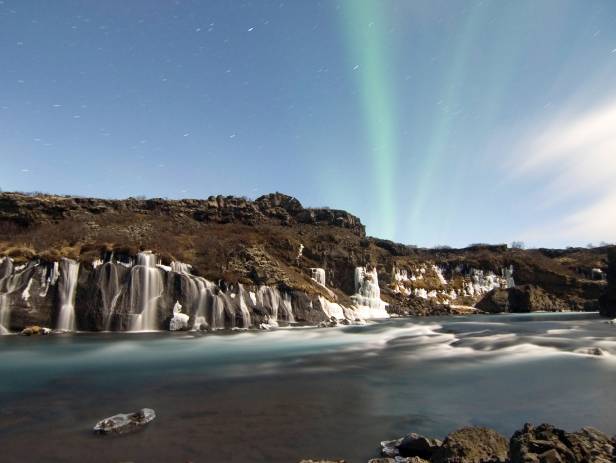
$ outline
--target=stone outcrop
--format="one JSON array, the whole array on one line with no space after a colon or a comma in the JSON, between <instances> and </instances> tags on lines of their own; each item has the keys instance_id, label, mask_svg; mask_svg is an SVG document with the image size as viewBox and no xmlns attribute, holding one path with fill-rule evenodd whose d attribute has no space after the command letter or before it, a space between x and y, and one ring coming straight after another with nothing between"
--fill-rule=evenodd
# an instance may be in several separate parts
<instances>
[{"instance_id":1,"label":"stone outcrop","mask_svg":"<svg viewBox=\"0 0 616 463\"><path fill-rule=\"evenodd\" d=\"M616 440L591 427L585 427L575 432L568 432L548 424L536 426L525 424L522 429L516 431L509 440L492 429L481 427L464 427L448 435L443 442L412 433L402 438L381 442L381 452L383 457L370 460L371 463L510 463L607 463L616 461ZM403 441L411 446L402 447Z\"/></svg>"},{"instance_id":2,"label":"stone outcrop","mask_svg":"<svg viewBox=\"0 0 616 463\"><path fill-rule=\"evenodd\" d=\"M603 316L616 317L616 246L614 246L609 248L608 253L607 284L606 290L600 299L600 311Z\"/></svg>"},{"instance_id":3,"label":"stone outcrop","mask_svg":"<svg viewBox=\"0 0 616 463\"><path fill-rule=\"evenodd\" d=\"M487 428L477 427L466 427L449 434L440 448L436 449L431 461L435 463L506 463L508 455L508 443L505 437L493 430Z\"/></svg>"},{"instance_id":4,"label":"stone outcrop","mask_svg":"<svg viewBox=\"0 0 616 463\"><path fill-rule=\"evenodd\" d=\"M256 225L271 222L289 225L300 223L338 227L350 229L359 236L364 236L365 230L360 219L345 211L323 208L307 209L295 198L279 193L275 193L262 196L253 201L246 198L230 196L211 196L205 200L193 199L171 200L159 198L145 199L108 200L104 199L44 195L36 196L13 193L1 193L0 198L0 221L23 226L53 222L69 218L85 220L107 214L124 214L155 215L173 218L190 217L200 222L225 223L240 223L248 225Z\"/></svg>"},{"instance_id":5,"label":"stone outcrop","mask_svg":"<svg viewBox=\"0 0 616 463\"><path fill-rule=\"evenodd\" d=\"M524 313L540 311L557 312L571 310L569 305L557 297L548 293L541 288L534 285L519 285L514 287L505 289L501 288L495 289L486 294L476 305L477 308L485 312L492 313L501 313L505 312L516 313Z\"/></svg>"},{"instance_id":6,"label":"stone outcrop","mask_svg":"<svg viewBox=\"0 0 616 463\"><path fill-rule=\"evenodd\" d=\"M615 461L616 455L614 451L614 440L597 430L589 427L583 428L579 431L571 433L547 424L543 424L536 427L530 424L526 424L523 429L516 432L512 437L510 443L511 463L587 463L607 463Z\"/></svg>"}]
</instances>

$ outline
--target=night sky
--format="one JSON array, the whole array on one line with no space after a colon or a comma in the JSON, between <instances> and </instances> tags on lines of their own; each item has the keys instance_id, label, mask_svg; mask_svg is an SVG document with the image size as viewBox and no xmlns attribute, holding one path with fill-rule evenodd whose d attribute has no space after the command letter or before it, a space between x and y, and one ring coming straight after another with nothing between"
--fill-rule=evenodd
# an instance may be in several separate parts
<instances>
[{"instance_id":1,"label":"night sky","mask_svg":"<svg viewBox=\"0 0 616 463\"><path fill-rule=\"evenodd\" d=\"M295 196L306 206L346 209L362 218L369 234L410 244L463 246L470 243L523 241L530 246L582 245L616 240L616 2L609 0L422 1L400 0L296 1L0 0L0 187L4 191L29 191L117 198L132 196L203 198L216 193L256 197L276 190Z\"/></svg>"}]
</instances>

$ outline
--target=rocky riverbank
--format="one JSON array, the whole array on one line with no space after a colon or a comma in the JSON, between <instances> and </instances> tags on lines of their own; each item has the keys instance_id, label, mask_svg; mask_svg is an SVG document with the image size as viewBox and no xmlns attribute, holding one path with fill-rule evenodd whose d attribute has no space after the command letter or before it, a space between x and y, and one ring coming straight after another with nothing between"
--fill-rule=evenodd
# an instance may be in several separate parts
<instances>
[{"instance_id":1,"label":"rocky riverbank","mask_svg":"<svg viewBox=\"0 0 616 463\"><path fill-rule=\"evenodd\" d=\"M604 313L609 315L615 296L607 288L607 248L554 250L522 250L500 245L474 245L464 249L422 249L367 236L360 219L347 212L325 208L304 208L297 199L278 193L263 196L253 201L245 198L215 196L202 200L133 199L120 200L0 193L0 333L18 332L31 325L68 331L259 328L287 324L318 324L349 323L391 316L583 310L599 310L599 298L604 297Z\"/></svg>"},{"instance_id":2,"label":"rocky riverbank","mask_svg":"<svg viewBox=\"0 0 616 463\"><path fill-rule=\"evenodd\" d=\"M549 424L543 424L536 426L527 423L508 439L491 429L479 427L464 427L450 434L442 441L412 433L397 439L381 442L381 456L371 459L367 463L608 463L616 461L616 437L610 437L598 430L591 427L585 427L575 432L568 432ZM299 463L345 463L345 460L303 460Z\"/></svg>"}]
</instances>

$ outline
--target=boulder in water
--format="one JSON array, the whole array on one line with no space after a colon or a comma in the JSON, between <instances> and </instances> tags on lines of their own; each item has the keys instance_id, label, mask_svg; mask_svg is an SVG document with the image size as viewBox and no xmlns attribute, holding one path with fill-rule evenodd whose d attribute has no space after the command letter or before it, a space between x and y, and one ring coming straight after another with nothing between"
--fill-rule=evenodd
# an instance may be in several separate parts
<instances>
[{"instance_id":1,"label":"boulder in water","mask_svg":"<svg viewBox=\"0 0 616 463\"><path fill-rule=\"evenodd\" d=\"M123 434L132 432L146 425L155 419L156 415L154 409L144 408L135 413L123 414L117 414L99 421L93 428L94 432L100 434Z\"/></svg>"},{"instance_id":2,"label":"boulder in water","mask_svg":"<svg viewBox=\"0 0 616 463\"><path fill-rule=\"evenodd\" d=\"M441 440L429 438L415 433L411 433L404 437L398 446L398 450L401 457L418 457L429 460L435 452L442 444Z\"/></svg>"},{"instance_id":3,"label":"boulder in water","mask_svg":"<svg viewBox=\"0 0 616 463\"><path fill-rule=\"evenodd\" d=\"M20 334L25 336L42 335L47 335L51 333L51 329L43 327L36 325L32 326L29 326L23 329Z\"/></svg>"}]
</instances>

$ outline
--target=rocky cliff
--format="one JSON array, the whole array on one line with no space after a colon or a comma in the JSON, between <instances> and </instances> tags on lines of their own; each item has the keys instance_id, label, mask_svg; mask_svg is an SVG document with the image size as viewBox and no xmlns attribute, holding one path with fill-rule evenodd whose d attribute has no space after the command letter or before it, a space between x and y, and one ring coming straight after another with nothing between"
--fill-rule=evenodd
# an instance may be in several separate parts
<instances>
[{"instance_id":1,"label":"rocky cliff","mask_svg":"<svg viewBox=\"0 0 616 463\"><path fill-rule=\"evenodd\" d=\"M297 199L278 193L266 195L254 200L219 196L201 200L128 199L117 200L1 193L0 206L0 330L15 331L32 324L65 329L92 330L198 329L243 328L290 323L311 324L354 321L397 314L424 315L465 312L473 305L486 312L553 310L598 310L598 297L605 291L606 249L522 250L498 246L478 245L463 249L421 249L366 236L360 219L342 210L304 208Z\"/></svg>"},{"instance_id":2,"label":"rocky cliff","mask_svg":"<svg viewBox=\"0 0 616 463\"><path fill-rule=\"evenodd\" d=\"M608 248L608 258L607 279L607 287L605 292L600 299L600 311L603 316L616 317L616 246Z\"/></svg>"}]
</instances>

